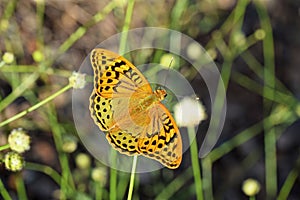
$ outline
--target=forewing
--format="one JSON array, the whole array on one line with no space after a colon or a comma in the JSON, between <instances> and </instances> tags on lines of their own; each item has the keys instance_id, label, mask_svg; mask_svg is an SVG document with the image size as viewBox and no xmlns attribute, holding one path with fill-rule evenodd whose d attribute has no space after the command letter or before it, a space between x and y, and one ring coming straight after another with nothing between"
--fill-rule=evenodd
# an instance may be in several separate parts
<instances>
[{"instance_id":1,"label":"forewing","mask_svg":"<svg viewBox=\"0 0 300 200\"><path fill-rule=\"evenodd\" d=\"M131 63L123 57L113 52L103 49L96 48L92 50L90 58L94 73L94 87L99 95L106 98L129 97L134 92L138 91L151 93L152 91L150 86L148 82L139 70Z\"/></svg>"},{"instance_id":2,"label":"forewing","mask_svg":"<svg viewBox=\"0 0 300 200\"><path fill-rule=\"evenodd\" d=\"M119 122L123 128L130 126L127 121L123 121L128 115L129 106L127 102L133 93L137 94L141 94L141 98L148 94L152 93L151 87L145 78L137 68L127 60L121 56L113 52L103 49L96 48L91 52L90 59L94 73L94 89L90 97L90 109L91 115L94 121L102 131L107 131L115 127L115 124Z\"/></svg>"}]
</instances>

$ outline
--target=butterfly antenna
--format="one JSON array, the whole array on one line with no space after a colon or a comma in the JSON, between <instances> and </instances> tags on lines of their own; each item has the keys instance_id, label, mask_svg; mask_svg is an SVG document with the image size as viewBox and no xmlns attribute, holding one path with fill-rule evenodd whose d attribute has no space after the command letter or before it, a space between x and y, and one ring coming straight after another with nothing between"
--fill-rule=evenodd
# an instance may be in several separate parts
<instances>
[{"instance_id":1,"label":"butterfly antenna","mask_svg":"<svg viewBox=\"0 0 300 200\"><path fill-rule=\"evenodd\" d=\"M174 57L172 57L168 67L168 71L165 78L164 85L162 86L166 86L167 79L169 74L172 63L174 59Z\"/></svg>"}]
</instances>

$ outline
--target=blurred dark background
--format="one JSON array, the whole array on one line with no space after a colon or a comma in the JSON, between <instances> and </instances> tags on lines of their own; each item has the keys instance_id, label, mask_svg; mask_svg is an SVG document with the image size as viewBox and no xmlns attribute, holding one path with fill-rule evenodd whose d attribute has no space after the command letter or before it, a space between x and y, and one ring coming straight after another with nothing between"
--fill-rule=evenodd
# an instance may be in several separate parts
<instances>
[{"instance_id":1,"label":"blurred dark background","mask_svg":"<svg viewBox=\"0 0 300 200\"><path fill-rule=\"evenodd\" d=\"M27 75L18 70L18 66L32 65L40 69L44 67L56 70L62 70L58 75L43 73L29 89L30 91L20 95L0 113L0 122L31 106L50 95L68 83L67 74L78 69L82 62L91 50L99 43L114 34L121 32L126 12L126 1L119 0L114 8L106 14L105 6L111 1L75 1L71 0L61 1L50 0L45 2L43 20L36 13L43 13L37 5L38 0L34 1L16 1L0 0L0 50L2 55L6 52L11 52L15 55L16 76L12 68L6 67L0 68L0 90L1 100L5 99L16 87L11 80L21 78ZM130 28L150 26L172 28L190 36L204 46L217 51L215 61L221 72L224 59L222 53L211 43L213 33L221 28L237 6L236 0L188 1L176 27L170 27L175 6L177 2L173 0L167 1L152 1L136 1L131 21ZM300 95L300 55L300 1L288 0L263 0L255 2L260 2L266 7L270 20L274 39L275 69L276 78L286 87L286 91L298 99ZM261 132L251 139L238 146L213 163L212 170L213 196L217 199L248 199L241 189L243 180L250 178L258 180L262 187L256 199L265 199L266 192L265 186L264 132ZM42 113L53 105L57 113L58 122L69 135L76 137L76 131L73 124L70 90L56 98L51 106L47 106L7 125L0 128L0 145L5 144L7 135L12 128L21 127L27 130L32 138L32 146L30 151L24 155L25 160L50 166L59 171L61 170L57 147L55 143L47 115ZM266 116L263 112L263 99L260 94L246 89L236 81L229 79L227 94L227 113L225 125L222 134L217 143L216 148L232 138L245 129L257 123ZM276 132L278 192L286 180L290 171L296 167L299 175L299 152L300 140L299 135L300 125L299 116L288 125L279 127ZM17 199L15 180L23 177L29 199L55 199L55 191L60 188L50 177L41 172L26 169L18 174L8 172L1 164L0 168L1 180L14 199ZM160 189L170 182L168 170L164 169L152 174L139 175L141 180L146 176L147 182L140 181L140 185L135 188L139 199L153 199ZM258 14L254 2L248 2L244 15L242 30L245 37L251 35L259 28L264 29L260 23ZM102 10L103 19L91 26L87 26L85 34L63 52L60 47L79 27L88 25L95 14ZM233 62L232 70L244 74L262 85L263 81L251 70L247 66L242 57L238 56ZM186 194L190 194L189 198L196 199L192 179L174 194L171 199L183 199ZM206 90L200 79L196 78L190 81L206 106L210 104L209 96L205 96ZM74 152L67 155L71 171L77 171L75 159L80 152L89 153L79 141L78 146ZM253 55L263 66L264 60L262 42L258 42L248 48ZM179 176L185 169L191 165L189 151L183 155L183 162L180 168L171 174L174 178ZM288 199L298 199L300 189L298 174ZM35 51L42 51L45 58L42 63L37 63L32 56ZM204 131L208 124L207 120L200 128L198 132ZM227 42L234 29L225 36L223 41ZM204 137L198 134L199 147ZM109 174L105 187L109 188ZM83 185L84 179L79 179ZM96 165L93 159L92 166Z\"/></svg>"}]
</instances>

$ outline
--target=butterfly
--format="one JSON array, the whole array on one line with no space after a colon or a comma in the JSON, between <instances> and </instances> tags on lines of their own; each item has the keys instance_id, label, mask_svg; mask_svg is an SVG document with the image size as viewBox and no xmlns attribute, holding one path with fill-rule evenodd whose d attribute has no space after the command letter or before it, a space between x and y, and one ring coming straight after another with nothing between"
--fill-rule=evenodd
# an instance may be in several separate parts
<instances>
[{"instance_id":1,"label":"butterfly","mask_svg":"<svg viewBox=\"0 0 300 200\"><path fill-rule=\"evenodd\" d=\"M182 142L180 133L174 119L167 108L161 102L167 95L166 90L160 89L153 91L149 83L140 71L131 63L123 57L113 52L104 49L94 48L90 55L90 60L94 74L94 83L93 90L90 96L90 105L89 107L91 115L96 125L106 134L106 138L113 148L126 155L141 155L158 161L165 166L171 169L175 169L180 165L182 158Z\"/></svg>"}]
</instances>

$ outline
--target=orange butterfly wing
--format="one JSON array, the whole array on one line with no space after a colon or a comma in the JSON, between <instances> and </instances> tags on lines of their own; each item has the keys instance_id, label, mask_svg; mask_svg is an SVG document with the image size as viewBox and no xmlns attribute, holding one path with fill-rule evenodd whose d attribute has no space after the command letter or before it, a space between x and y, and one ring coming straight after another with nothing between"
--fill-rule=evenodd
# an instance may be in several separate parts
<instances>
[{"instance_id":1,"label":"orange butterfly wing","mask_svg":"<svg viewBox=\"0 0 300 200\"><path fill-rule=\"evenodd\" d=\"M92 118L101 130L106 132L106 137L112 146L121 153L129 155L134 155L141 154L147 157L157 160L169 168L176 168L180 165L182 156L182 143L179 130L172 116L165 106L159 102L158 97L153 92L149 83L137 68L123 57L117 54L104 49L97 49L92 50L90 58L94 72L94 89L90 97L90 110Z\"/></svg>"}]
</instances>

